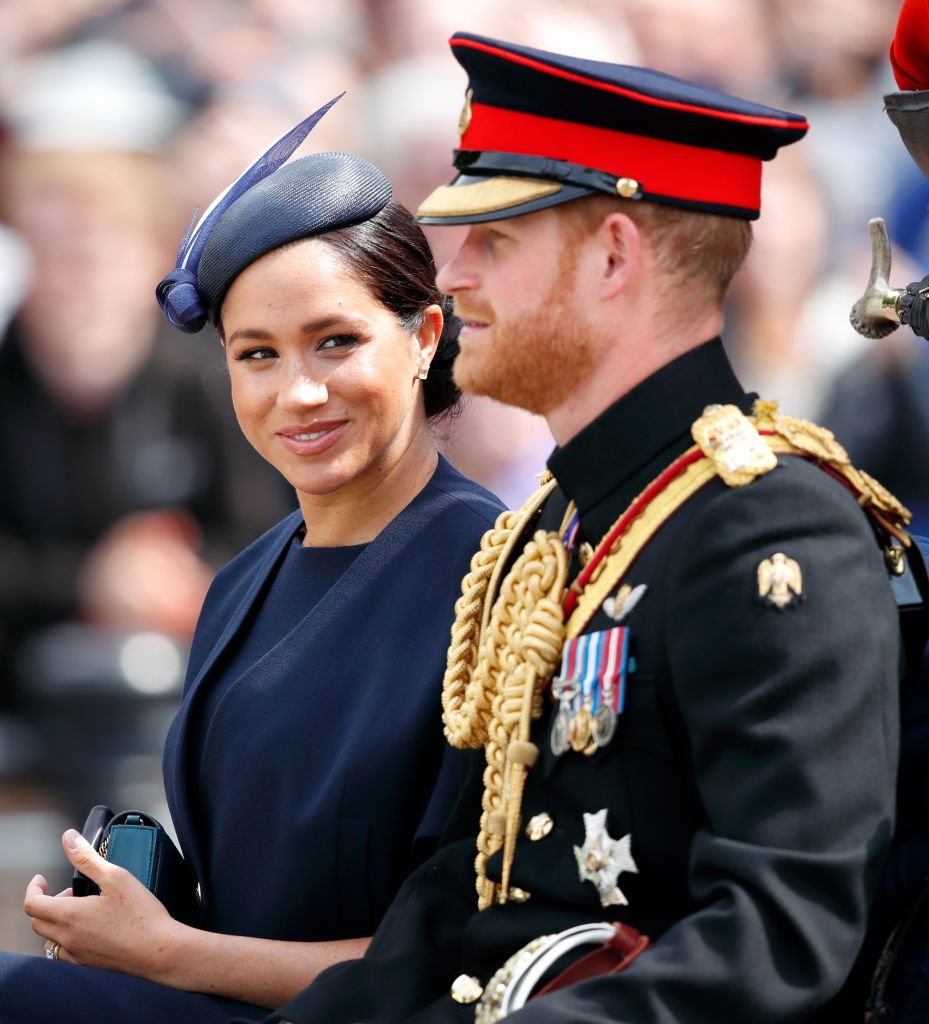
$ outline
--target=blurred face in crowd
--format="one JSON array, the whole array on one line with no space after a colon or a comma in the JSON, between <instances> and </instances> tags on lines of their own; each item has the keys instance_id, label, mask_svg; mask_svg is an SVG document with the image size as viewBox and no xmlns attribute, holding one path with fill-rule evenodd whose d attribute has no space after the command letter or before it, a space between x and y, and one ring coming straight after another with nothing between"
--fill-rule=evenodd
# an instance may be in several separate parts
<instances>
[{"instance_id":1,"label":"blurred face in crowd","mask_svg":"<svg viewBox=\"0 0 929 1024\"><path fill-rule=\"evenodd\" d=\"M107 404L147 356L157 321L150 290L168 253L158 219L164 202L160 169L152 158L129 153L43 153L15 154L5 167L10 224L22 235L34 256L34 280L20 313L27 356L52 389L68 404L91 411Z\"/></svg>"},{"instance_id":2,"label":"blurred face in crowd","mask_svg":"<svg viewBox=\"0 0 929 1024\"><path fill-rule=\"evenodd\" d=\"M266 254L244 270L231 285L221 309L221 325L236 415L248 440L296 489L302 502L338 493L342 497L369 495L385 478L402 470L428 429L418 373L431 360L441 331L442 317L438 306L428 307L421 327L411 332L350 272L332 248L314 239L306 239Z\"/></svg>"},{"instance_id":3,"label":"blurred face in crowd","mask_svg":"<svg viewBox=\"0 0 929 1024\"><path fill-rule=\"evenodd\" d=\"M596 338L579 291L578 268L584 240L565 232L557 206L519 217L472 225L458 251L439 272L438 286L454 296L455 312L464 321L459 340L460 352L455 364L455 381L465 392L485 396L543 415L563 404L595 365Z\"/></svg>"}]
</instances>

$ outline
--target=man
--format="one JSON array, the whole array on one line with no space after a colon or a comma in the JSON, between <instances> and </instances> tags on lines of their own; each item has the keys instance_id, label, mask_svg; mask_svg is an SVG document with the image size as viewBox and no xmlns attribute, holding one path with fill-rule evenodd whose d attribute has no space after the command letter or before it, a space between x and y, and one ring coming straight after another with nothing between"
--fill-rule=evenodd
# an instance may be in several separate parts
<instances>
[{"instance_id":1,"label":"man","mask_svg":"<svg viewBox=\"0 0 929 1024\"><path fill-rule=\"evenodd\" d=\"M470 77L455 182L431 195L418 212L425 223L471 225L460 250L440 274L464 322L456 377L465 388L545 415L557 445L548 463L554 481L487 537L463 586L443 696L447 734L456 745L480 746L440 850L402 889L363 960L333 968L269 1020L313 1024L416 1024L513 1019L521 1024L823 1022L863 943L869 904L891 836L897 751L898 621L884 560L905 574L905 509L848 463L832 435L743 393L719 343L726 287L749 247L749 221L758 215L761 163L808 128L801 117L738 100L651 71L580 60L459 33L451 47ZM517 982L535 991L555 973L558 986L523 1004ZM588 959L577 939L602 944ZM572 930L599 921L623 926Z\"/></svg>"}]
</instances>

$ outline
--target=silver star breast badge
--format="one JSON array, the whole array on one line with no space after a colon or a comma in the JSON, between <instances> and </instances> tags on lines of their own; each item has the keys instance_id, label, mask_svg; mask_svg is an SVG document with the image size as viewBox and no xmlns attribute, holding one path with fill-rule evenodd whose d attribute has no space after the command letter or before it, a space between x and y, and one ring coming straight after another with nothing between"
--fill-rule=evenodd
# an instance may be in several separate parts
<instances>
[{"instance_id":1,"label":"silver star breast badge","mask_svg":"<svg viewBox=\"0 0 929 1024\"><path fill-rule=\"evenodd\" d=\"M617 885L618 876L624 872L639 873L630 851L631 833L616 841L607 832L607 808L592 814L583 813L585 829L585 840L582 847L574 846L574 851L577 861L580 880L593 882L602 906L627 905L628 900Z\"/></svg>"}]
</instances>

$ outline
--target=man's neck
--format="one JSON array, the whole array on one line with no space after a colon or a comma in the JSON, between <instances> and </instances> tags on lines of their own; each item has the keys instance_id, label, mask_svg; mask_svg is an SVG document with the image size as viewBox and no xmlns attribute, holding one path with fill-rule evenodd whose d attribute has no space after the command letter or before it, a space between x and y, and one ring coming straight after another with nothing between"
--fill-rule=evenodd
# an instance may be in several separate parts
<instances>
[{"instance_id":1,"label":"man's neck","mask_svg":"<svg viewBox=\"0 0 929 1024\"><path fill-rule=\"evenodd\" d=\"M595 369L563 404L545 413L545 417L556 444L561 447L614 403L660 369L688 351L720 334L723 322L722 310L714 310L687 324L685 333L676 325L663 330L659 322L651 333L640 332L633 340L619 339L604 345L602 358Z\"/></svg>"}]
</instances>

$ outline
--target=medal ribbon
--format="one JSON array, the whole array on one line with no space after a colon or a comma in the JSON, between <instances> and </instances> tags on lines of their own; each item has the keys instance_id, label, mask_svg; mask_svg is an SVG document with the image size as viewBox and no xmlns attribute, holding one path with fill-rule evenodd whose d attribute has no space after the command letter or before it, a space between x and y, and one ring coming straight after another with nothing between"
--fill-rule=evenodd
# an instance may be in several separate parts
<instances>
[{"instance_id":1,"label":"medal ribbon","mask_svg":"<svg viewBox=\"0 0 929 1024\"><path fill-rule=\"evenodd\" d=\"M620 715L624 708L630 633L628 627L619 626L569 639L566 643L563 652L560 678L577 682L577 692L571 701L571 711L576 715L585 704L591 712L595 712L608 693L613 712Z\"/></svg>"}]
</instances>

